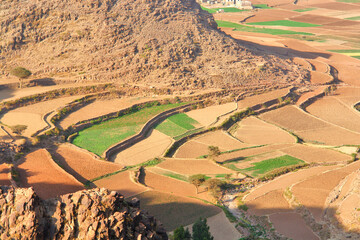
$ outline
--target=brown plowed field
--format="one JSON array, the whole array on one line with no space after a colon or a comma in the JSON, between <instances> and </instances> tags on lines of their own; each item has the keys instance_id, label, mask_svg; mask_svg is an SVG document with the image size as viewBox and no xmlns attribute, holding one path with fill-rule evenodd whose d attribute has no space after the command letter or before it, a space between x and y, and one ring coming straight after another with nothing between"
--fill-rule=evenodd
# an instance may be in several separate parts
<instances>
[{"instance_id":1,"label":"brown plowed field","mask_svg":"<svg viewBox=\"0 0 360 240\"><path fill-rule=\"evenodd\" d=\"M262 114L260 118L274 124L293 131L305 140L315 141L331 145L360 144L360 134L355 133L332 125L316 118L302 111L294 106L285 106L285 107L277 109L273 111Z\"/></svg>"},{"instance_id":2,"label":"brown plowed field","mask_svg":"<svg viewBox=\"0 0 360 240\"><path fill-rule=\"evenodd\" d=\"M313 91L307 92L302 95L301 95L296 104L298 106L299 106L306 101L311 98L323 92L326 87L327 86L320 86Z\"/></svg>"},{"instance_id":3,"label":"brown plowed field","mask_svg":"<svg viewBox=\"0 0 360 240\"><path fill-rule=\"evenodd\" d=\"M176 158L196 158L203 155L207 155L208 153L208 145L191 140L180 146L180 147L176 152L174 156Z\"/></svg>"},{"instance_id":4,"label":"brown plowed field","mask_svg":"<svg viewBox=\"0 0 360 240\"><path fill-rule=\"evenodd\" d=\"M11 183L9 179L9 175L10 169L8 165L3 163L1 164L0 165L0 186L7 185L11 185Z\"/></svg>"},{"instance_id":5,"label":"brown plowed field","mask_svg":"<svg viewBox=\"0 0 360 240\"><path fill-rule=\"evenodd\" d=\"M156 99L134 97L130 98L126 98L106 100L98 100L85 106L77 111L71 113L65 118L60 122L60 126L65 129L74 124L80 121L90 119L118 111L122 109L126 108L138 103L145 102L151 100L156 100Z\"/></svg>"},{"instance_id":6,"label":"brown plowed field","mask_svg":"<svg viewBox=\"0 0 360 240\"><path fill-rule=\"evenodd\" d=\"M258 22L271 21L282 20L288 18L290 18L295 16L300 15L300 13L293 11L284 10L278 9L264 9L262 10L257 12L254 17L249 18L246 22L248 23L253 22Z\"/></svg>"},{"instance_id":7,"label":"brown plowed field","mask_svg":"<svg viewBox=\"0 0 360 240\"><path fill-rule=\"evenodd\" d=\"M106 188L112 191L116 191L125 196L126 197L128 197L136 195L148 190L148 188L134 182L130 179L130 173L129 171L125 171L96 181L94 183L97 187L102 188Z\"/></svg>"},{"instance_id":8,"label":"brown plowed field","mask_svg":"<svg viewBox=\"0 0 360 240\"><path fill-rule=\"evenodd\" d=\"M254 106L258 104L262 104L263 103L271 100L276 99L285 95L289 92L289 89L288 88L284 88L282 89L274 90L269 92L252 96L244 98L238 102L238 109L243 109Z\"/></svg>"},{"instance_id":9,"label":"brown plowed field","mask_svg":"<svg viewBox=\"0 0 360 240\"><path fill-rule=\"evenodd\" d=\"M316 14L301 14L303 15L296 16L291 18L291 20L296 21L309 23L316 24L321 24L319 25L327 24L340 21L341 19L331 17L315 15Z\"/></svg>"},{"instance_id":10,"label":"brown plowed field","mask_svg":"<svg viewBox=\"0 0 360 240\"><path fill-rule=\"evenodd\" d=\"M323 148L313 147L301 144L297 144L293 146L285 149L282 149L282 152L305 161L305 162L312 163L330 162L331 163L336 162L340 162L345 163L350 160L352 159L351 156L344 154L334 150Z\"/></svg>"},{"instance_id":11,"label":"brown plowed field","mask_svg":"<svg viewBox=\"0 0 360 240\"><path fill-rule=\"evenodd\" d=\"M148 212L152 216L161 221L167 231L172 231L181 225L185 226L194 223L200 217L207 218L218 214L223 211L219 208L205 203L199 200L175 195L156 191L147 191L136 196L140 201L140 208L144 211Z\"/></svg>"},{"instance_id":12,"label":"brown plowed field","mask_svg":"<svg viewBox=\"0 0 360 240\"><path fill-rule=\"evenodd\" d=\"M248 195L246 196L245 200L250 201L263 195L269 192L280 189L283 191L294 184L316 175L320 174L326 171L332 170L339 167L339 166L334 165L332 166L321 166L300 170L299 171L286 174L275 179L258 187L254 190Z\"/></svg>"},{"instance_id":13,"label":"brown plowed field","mask_svg":"<svg viewBox=\"0 0 360 240\"><path fill-rule=\"evenodd\" d=\"M207 219L207 223L210 228L210 232L214 239L229 240L240 239L242 236L232 223L230 223L226 216L224 212L223 211L218 214Z\"/></svg>"},{"instance_id":14,"label":"brown plowed field","mask_svg":"<svg viewBox=\"0 0 360 240\"><path fill-rule=\"evenodd\" d=\"M307 111L313 115L318 117L324 120L345 128L350 130L355 131L360 133L360 112L346 105L340 100L338 100L336 96L332 97L325 97L318 100L306 108Z\"/></svg>"},{"instance_id":15,"label":"brown plowed field","mask_svg":"<svg viewBox=\"0 0 360 240\"><path fill-rule=\"evenodd\" d=\"M360 209L360 195L355 193L352 194L348 196L347 196L340 206L337 211L338 215L337 216L338 221L340 222L345 229L343 230L360 233L360 211L357 209Z\"/></svg>"},{"instance_id":16,"label":"brown plowed field","mask_svg":"<svg viewBox=\"0 0 360 240\"><path fill-rule=\"evenodd\" d=\"M314 4L310 5L313 7L319 8L323 8L333 10L344 10L342 11L351 10L359 9L360 7L360 6L358 6L351 4L336 2L326 2L328 3Z\"/></svg>"},{"instance_id":17,"label":"brown plowed field","mask_svg":"<svg viewBox=\"0 0 360 240\"><path fill-rule=\"evenodd\" d=\"M33 187L38 196L44 199L52 198L61 195L78 191L84 189L83 185L79 182L73 177L60 168L51 158L50 154L44 149L40 149L26 155L25 157L18 162L17 167L17 171L19 172L20 186L23 187Z\"/></svg>"},{"instance_id":18,"label":"brown plowed field","mask_svg":"<svg viewBox=\"0 0 360 240\"><path fill-rule=\"evenodd\" d=\"M330 82L334 80L333 79L330 75L320 72L315 71L311 71L310 74L310 79L311 83L316 84L325 84Z\"/></svg>"},{"instance_id":19,"label":"brown plowed field","mask_svg":"<svg viewBox=\"0 0 360 240\"><path fill-rule=\"evenodd\" d=\"M270 215L270 220L273 224L276 230L287 237L296 240L319 240L320 238L312 232L312 230L307 226L305 222L299 214L295 213L278 213Z\"/></svg>"},{"instance_id":20,"label":"brown plowed field","mask_svg":"<svg viewBox=\"0 0 360 240\"><path fill-rule=\"evenodd\" d=\"M199 137L194 139L193 141L208 145L209 146L217 146L221 149L228 150L237 149L252 146L249 144L245 144L243 143L231 136L226 132L219 130L215 131L204 134Z\"/></svg>"},{"instance_id":21,"label":"brown plowed field","mask_svg":"<svg viewBox=\"0 0 360 240\"><path fill-rule=\"evenodd\" d=\"M70 96L72 97L67 97L55 99L38 103L23 107L17 108L13 110L6 113L1 119L2 122L10 126L19 125L26 125L28 128L24 131L23 135L29 137L36 132L47 126L46 122L42 118L45 114L60 107L65 105L70 102L82 96Z\"/></svg>"},{"instance_id":22,"label":"brown plowed field","mask_svg":"<svg viewBox=\"0 0 360 240\"><path fill-rule=\"evenodd\" d=\"M330 192L339 184L342 179L360 167L360 162L356 162L354 163L342 168L320 174L320 175L312 177L304 181L297 184L292 187L292 191L298 201L303 205L308 208L313 215L316 221L320 221L321 220L325 202Z\"/></svg>"},{"instance_id":23,"label":"brown plowed field","mask_svg":"<svg viewBox=\"0 0 360 240\"><path fill-rule=\"evenodd\" d=\"M102 160L95 159L91 154L80 150L66 144L62 144L57 148L55 152L54 157L57 161L65 170L76 178L81 182L85 183L87 181L104 175L110 173L120 170L124 167L123 166Z\"/></svg>"},{"instance_id":24,"label":"brown plowed field","mask_svg":"<svg viewBox=\"0 0 360 240\"><path fill-rule=\"evenodd\" d=\"M257 145L269 144L278 143L295 143L296 141L295 137L294 137L285 131L273 125L267 123L257 118L253 117L249 117L239 122L240 128L236 132L235 136L240 140L246 143Z\"/></svg>"},{"instance_id":25,"label":"brown plowed field","mask_svg":"<svg viewBox=\"0 0 360 240\"><path fill-rule=\"evenodd\" d=\"M118 153L114 158L114 162L117 163L128 166L133 165L139 164L152 159L163 155L168 147L172 144L172 139L168 136L156 130L153 130L150 135L145 139Z\"/></svg>"},{"instance_id":26,"label":"brown plowed field","mask_svg":"<svg viewBox=\"0 0 360 240\"><path fill-rule=\"evenodd\" d=\"M275 213L292 211L286 199L284 198L282 190L276 190L267 193L257 198L250 201L247 201L246 204L249 208L249 212L252 214L259 216L268 215Z\"/></svg>"},{"instance_id":27,"label":"brown plowed field","mask_svg":"<svg viewBox=\"0 0 360 240\"><path fill-rule=\"evenodd\" d=\"M215 122L217 118L221 115L225 114L235 109L236 109L237 105L234 101L229 103L208 107L201 109L199 109L187 112L186 114L201 124L205 126L207 126Z\"/></svg>"},{"instance_id":28,"label":"brown plowed field","mask_svg":"<svg viewBox=\"0 0 360 240\"><path fill-rule=\"evenodd\" d=\"M211 160L197 159L192 160L188 159L184 160L185 159L166 159L165 161L157 165L157 167L165 169L186 175L203 174L230 174L235 172L233 171L232 171L226 168L222 167L219 166L212 161Z\"/></svg>"},{"instance_id":29,"label":"brown plowed field","mask_svg":"<svg viewBox=\"0 0 360 240\"><path fill-rule=\"evenodd\" d=\"M216 158L216 161L221 162L223 162L231 160L240 158L244 158L252 156L266 153L271 152L278 150L281 150L282 148L286 148L293 145L294 144L273 144L275 145L262 146L264 147L251 148L243 150L233 152L229 153L222 154Z\"/></svg>"},{"instance_id":30,"label":"brown plowed field","mask_svg":"<svg viewBox=\"0 0 360 240\"><path fill-rule=\"evenodd\" d=\"M333 96L341 100L341 102L342 102L348 106L351 107L360 101L360 88L352 87L340 87L342 88L338 88L335 93L337 95Z\"/></svg>"},{"instance_id":31,"label":"brown plowed field","mask_svg":"<svg viewBox=\"0 0 360 240\"><path fill-rule=\"evenodd\" d=\"M204 189L199 188L199 194L196 193L196 189L194 185L190 184L190 183L175 179L170 177L164 176L151 172L151 168L150 171L146 171L145 180L145 185L157 191L164 192L181 196L190 196L207 200L211 201L212 199L204 190Z\"/></svg>"}]
</instances>

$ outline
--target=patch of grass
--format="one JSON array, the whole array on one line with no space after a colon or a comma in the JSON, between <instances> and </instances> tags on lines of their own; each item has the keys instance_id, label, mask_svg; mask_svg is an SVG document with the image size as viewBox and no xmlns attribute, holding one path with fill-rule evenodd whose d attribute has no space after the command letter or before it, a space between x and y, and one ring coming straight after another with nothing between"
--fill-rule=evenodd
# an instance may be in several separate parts
<instances>
[{"instance_id":1,"label":"patch of grass","mask_svg":"<svg viewBox=\"0 0 360 240\"><path fill-rule=\"evenodd\" d=\"M304 32L299 32L295 31L278 29L262 28L248 26L230 22L226 21L216 20L217 23L219 27L235 28L234 29L235 31L254 32L258 33L262 33L274 35L291 35L295 34L304 35L313 35L315 34Z\"/></svg>"},{"instance_id":2,"label":"patch of grass","mask_svg":"<svg viewBox=\"0 0 360 240\"><path fill-rule=\"evenodd\" d=\"M338 50L329 50L327 51L338 53L360 53L360 49L342 49Z\"/></svg>"},{"instance_id":3,"label":"patch of grass","mask_svg":"<svg viewBox=\"0 0 360 240\"><path fill-rule=\"evenodd\" d=\"M181 135L187 132L187 131L195 129L194 125L199 124L197 121L191 118L187 115L184 113L180 113L171 116L154 128L157 130L169 136L173 137Z\"/></svg>"},{"instance_id":4,"label":"patch of grass","mask_svg":"<svg viewBox=\"0 0 360 240\"><path fill-rule=\"evenodd\" d=\"M253 167L250 167L242 170L254 177L257 177L258 175L262 175L275 169L288 166L295 165L302 163L304 163L305 162L301 160L288 155L283 156L271 159L268 159L260 162L252 163Z\"/></svg>"},{"instance_id":5,"label":"patch of grass","mask_svg":"<svg viewBox=\"0 0 360 240\"><path fill-rule=\"evenodd\" d=\"M186 131L186 132L181 134L174 137L173 137L176 141L181 139L192 134L199 132L204 130L203 126L202 128L199 128Z\"/></svg>"},{"instance_id":6,"label":"patch of grass","mask_svg":"<svg viewBox=\"0 0 360 240\"><path fill-rule=\"evenodd\" d=\"M202 6L201 7L202 9L210 13L216 13L218 10L223 9L225 13L226 12L241 12L248 11L250 10L244 9L240 9L232 7L216 8L206 8Z\"/></svg>"},{"instance_id":7,"label":"patch of grass","mask_svg":"<svg viewBox=\"0 0 360 240\"><path fill-rule=\"evenodd\" d=\"M356 21L360 20L360 16L355 16L357 17L344 18L347 20L351 20Z\"/></svg>"},{"instance_id":8,"label":"patch of grass","mask_svg":"<svg viewBox=\"0 0 360 240\"><path fill-rule=\"evenodd\" d=\"M150 215L154 216L163 223L166 230L168 231L172 231L180 225L186 226L191 224L195 222L199 217L207 218L215 215L221 212L220 209L212 205L207 205L196 199L193 199L155 191L148 191L135 196L140 199L141 205L141 209L145 211L149 212Z\"/></svg>"},{"instance_id":9,"label":"patch of grass","mask_svg":"<svg viewBox=\"0 0 360 240\"><path fill-rule=\"evenodd\" d=\"M114 144L123 140L128 137L134 135L139 132L142 126L150 119L156 115L166 110L177 107L187 103L176 103L174 104L170 104L155 106L147 108L142 109L133 113L128 114L123 116L100 123L92 126L79 132L79 135L74 138L73 143L74 144L80 147L88 150L98 155L100 155L109 147Z\"/></svg>"},{"instance_id":10,"label":"patch of grass","mask_svg":"<svg viewBox=\"0 0 360 240\"><path fill-rule=\"evenodd\" d=\"M314 10L317 8L306 8L302 9L296 9L292 11L299 12L305 12Z\"/></svg>"},{"instance_id":11,"label":"patch of grass","mask_svg":"<svg viewBox=\"0 0 360 240\"><path fill-rule=\"evenodd\" d=\"M246 23L249 25L254 25L271 26L278 26L295 27L315 27L320 26L322 25L308 23L302 22L293 21L289 20L279 20L275 21L271 21L259 22Z\"/></svg>"},{"instance_id":12,"label":"patch of grass","mask_svg":"<svg viewBox=\"0 0 360 240\"><path fill-rule=\"evenodd\" d=\"M272 7L270 7L266 4L254 4L253 6L254 8L267 9L272 9Z\"/></svg>"}]
</instances>

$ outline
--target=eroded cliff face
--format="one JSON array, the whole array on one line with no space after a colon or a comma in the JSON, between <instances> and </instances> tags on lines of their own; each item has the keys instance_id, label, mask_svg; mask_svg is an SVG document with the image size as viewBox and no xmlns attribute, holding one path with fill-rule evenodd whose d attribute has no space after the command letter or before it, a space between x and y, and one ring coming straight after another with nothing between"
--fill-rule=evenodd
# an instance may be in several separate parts
<instances>
[{"instance_id":1,"label":"eroded cliff face","mask_svg":"<svg viewBox=\"0 0 360 240\"><path fill-rule=\"evenodd\" d=\"M185 88L228 87L268 83L275 84L289 83L302 80L307 73L289 60L285 60L264 52L258 52L219 31L212 15L202 10L195 0L54 0L39 1L3 0L0 7L0 73L7 74L12 67L21 66L28 68L37 76L50 77L64 76L77 79L105 81L113 81Z\"/></svg>"},{"instance_id":2,"label":"eroded cliff face","mask_svg":"<svg viewBox=\"0 0 360 240\"><path fill-rule=\"evenodd\" d=\"M0 217L0 238L3 239L140 239L144 240L149 239L168 239L165 231L160 222L153 218L145 214L132 204L125 201L123 196L115 192L110 192L104 189L96 189L80 191L75 193L64 195L58 198L47 200L43 200L39 199L31 188L17 188L2 186L0 189L0 204L1 208Z\"/></svg>"}]
</instances>

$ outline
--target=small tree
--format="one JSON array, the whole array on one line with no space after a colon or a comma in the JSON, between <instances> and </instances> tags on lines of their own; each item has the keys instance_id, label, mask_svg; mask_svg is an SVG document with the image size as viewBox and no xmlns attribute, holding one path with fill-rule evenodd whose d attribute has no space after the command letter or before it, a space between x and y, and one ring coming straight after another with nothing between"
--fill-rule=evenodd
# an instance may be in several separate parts
<instances>
[{"instance_id":1,"label":"small tree","mask_svg":"<svg viewBox=\"0 0 360 240\"><path fill-rule=\"evenodd\" d=\"M25 125L14 125L16 126L11 126L11 129L13 133L20 135L27 129L27 126Z\"/></svg>"},{"instance_id":2,"label":"small tree","mask_svg":"<svg viewBox=\"0 0 360 240\"><path fill-rule=\"evenodd\" d=\"M213 159L211 160L215 160L217 156L219 156L221 153L218 147L216 146L209 146L208 149L208 158Z\"/></svg>"},{"instance_id":3,"label":"small tree","mask_svg":"<svg viewBox=\"0 0 360 240\"><path fill-rule=\"evenodd\" d=\"M205 175L201 174L195 174L197 175L193 175L189 177L189 180L191 184L195 185L197 192L198 195L198 187L205 182L206 178L205 180Z\"/></svg>"},{"instance_id":4,"label":"small tree","mask_svg":"<svg viewBox=\"0 0 360 240\"><path fill-rule=\"evenodd\" d=\"M192 228L193 232L193 240L213 240L214 238L209 231L209 227L207 224L207 220L201 218L195 222Z\"/></svg>"},{"instance_id":5,"label":"small tree","mask_svg":"<svg viewBox=\"0 0 360 240\"><path fill-rule=\"evenodd\" d=\"M189 240L191 239L191 235L187 227L185 230L183 226L179 226L181 227L176 228L174 231L173 239L176 240Z\"/></svg>"},{"instance_id":6,"label":"small tree","mask_svg":"<svg viewBox=\"0 0 360 240\"><path fill-rule=\"evenodd\" d=\"M18 87L22 88L22 80L28 78L32 73L28 70L22 67L15 67L17 68L13 68L10 72L10 74L19 78L20 86Z\"/></svg>"},{"instance_id":7,"label":"small tree","mask_svg":"<svg viewBox=\"0 0 360 240\"><path fill-rule=\"evenodd\" d=\"M224 182L218 179L210 179L206 181L205 184L206 185L208 190L217 201L218 201L218 203L222 196L221 187L223 186Z\"/></svg>"}]
</instances>

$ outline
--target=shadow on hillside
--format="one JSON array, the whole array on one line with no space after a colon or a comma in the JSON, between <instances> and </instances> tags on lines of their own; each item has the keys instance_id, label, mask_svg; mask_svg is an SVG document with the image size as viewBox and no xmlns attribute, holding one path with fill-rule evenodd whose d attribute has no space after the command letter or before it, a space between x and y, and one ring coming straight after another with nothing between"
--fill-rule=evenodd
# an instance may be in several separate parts
<instances>
[{"instance_id":1,"label":"shadow on hillside","mask_svg":"<svg viewBox=\"0 0 360 240\"><path fill-rule=\"evenodd\" d=\"M37 79L33 79L29 81L30 86L31 85L38 86L49 86L56 85L56 83L53 78L41 78Z\"/></svg>"},{"instance_id":2,"label":"shadow on hillside","mask_svg":"<svg viewBox=\"0 0 360 240\"><path fill-rule=\"evenodd\" d=\"M0 101L16 96L14 94L15 89L8 88L4 88L0 90Z\"/></svg>"}]
</instances>

